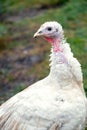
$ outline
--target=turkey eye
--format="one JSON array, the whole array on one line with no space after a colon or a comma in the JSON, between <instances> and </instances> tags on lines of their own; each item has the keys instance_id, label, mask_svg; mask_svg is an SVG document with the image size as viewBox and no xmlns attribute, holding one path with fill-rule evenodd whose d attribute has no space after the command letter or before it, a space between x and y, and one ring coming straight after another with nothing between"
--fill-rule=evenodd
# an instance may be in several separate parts
<instances>
[{"instance_id":1,"label":"turkey eye","mask_svg":"<svg viewBox=\"0 0 87 130\"><path fill-rule=\"evenodd\" d=\"M50 27L48 27L47 30L50 31L53 29Z\"/></svg>"}]
</instances>

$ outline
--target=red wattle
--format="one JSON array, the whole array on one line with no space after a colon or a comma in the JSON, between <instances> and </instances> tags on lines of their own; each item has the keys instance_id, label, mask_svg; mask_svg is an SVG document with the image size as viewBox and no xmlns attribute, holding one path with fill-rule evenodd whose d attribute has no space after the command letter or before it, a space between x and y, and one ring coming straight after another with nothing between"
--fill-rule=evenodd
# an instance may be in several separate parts
<instances>
[{"instance_id":1,"label":"red wattle","mask_svg":"<svg viewBox=\"0 0 87 130\"><path fill-rule=\"evenodd\" d=\"M45 38L48 42L52 43L53 41L53 39L45 36Z\"/></svg>"},{"instance_id":2,"label":"red wattle","mask_svg":"<svg viewBox=\"0 0 87 130\"><path fill-rule=\"evenodd\" d=\"M53 47L53 51L56 52L62 52L62 49L60 47L60 41L61 40L57 39L56 40L49 37L46 37L45 35L45 39L49 42L50 42Z\"/></svg>"}]
</instances>

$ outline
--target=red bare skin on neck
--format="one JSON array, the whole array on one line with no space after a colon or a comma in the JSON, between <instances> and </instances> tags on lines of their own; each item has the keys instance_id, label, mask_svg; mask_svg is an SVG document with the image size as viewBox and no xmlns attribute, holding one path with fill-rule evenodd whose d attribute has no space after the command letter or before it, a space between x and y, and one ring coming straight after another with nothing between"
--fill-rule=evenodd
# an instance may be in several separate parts
<instances>
[{"instance_id":1,"label":"red bare skin on neck","mask_svg":"<svg viewBox=\"0 0 87 130\"><path fill-rule=\"evenodd\" d=\"M51 43L52 47L53 47L53 51L57 53L60 58L60 63L64 63L68 65L68 63L67 59L63 53L62 54L63 50L61 47L61 40L57 38L56 39L47 37L45 37L46 40Z\"/></svg>"},{"instance_id":2,"label":"red bare skin on neck","mask_svg":"<svg viewBox=\"0 0 87 130\"><path fill-rule=\"evenodd\" d=\"M56 52L62 52L62 49L60 47L60 39L56 38L58 39L55 39L48 37L45 36L45 39L49 42L50 42L53 48L53 51Z\"/></svg>"}]
</instances>

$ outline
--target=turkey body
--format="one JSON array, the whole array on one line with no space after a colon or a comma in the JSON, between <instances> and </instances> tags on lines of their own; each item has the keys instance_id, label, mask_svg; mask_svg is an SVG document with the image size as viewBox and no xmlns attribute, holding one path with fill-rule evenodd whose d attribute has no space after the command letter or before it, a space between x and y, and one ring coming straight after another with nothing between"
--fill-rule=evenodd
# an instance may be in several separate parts
<instances>
[{"instance_id":1,"label":"turkey body","mask_svg":"<svg viewBox=\"0 0 87 130\"><path fill-rule=\"evenodd\" d=\"M50 71L49 75L45 78L37 82L18 94L13 97L3 104L1 105L0 110L0 130L84 130L85 128L85 122L87 113L86 108L86 97L83 89L82 78L82 74L80 65L76 58L74 58L68 43L65 42L65 40L62 40L61 47L61 49L59 49L57 43L55 44L54 48L52 48L51 58L50 59L51 62L50 67ZM43 29L49 25L49 23L52 28L54 27L58 28L58 29L56 29L57 33L60 28L61 31L61 27L58 23L54 22L49 22L40 28ZM51 32L49 36L53 34ZM48 31L51 30L52 29L48 29ZM42 31L38 31L38 33L41 32ZM47 36L47 32L46 30L46 34Z\"/></svg>"},{"instance_id":2,"label":"turkey body","mask_svg":"<svg viewBox=\"0 0 87 130\"><path fill-rule=\"evenodd\" d=\"M51 73L50 72L49 76L44 79L39 81L10 99L6 103L1 106L0 111L0 130L82 130L82 129L84 126L85 116L86 114L85 97L82 92L78 85L73 79L71 72L69 71L69 67L65 64L58 64L55 69L57 72L58 73L56 76L54 76L56 72L54 72L53 78ZM58 74L59 74L60 77L57 79ZM63 82L61 81L62 79L63 81ZM61 74L62 72L62 76Z\"/></svg>"},{"instance_id":3,"label":"turkey body","mask_svg":"<svg viewBox=\"0 0 87 130\"><path fill-rule=\"evenodd\" d=\"M59 89L59 87L53 84L49 77L46 78L38 82L38 84L36 83L22 92L13 97L0 107L0 130L82 130L84 123L86 113L85 108L84 97L78 87L77 85L77 89L72 86L67 86L66 88ZM78 127L77 128L77 129L74 128ZM48 80L48 84L47 82Z\"/></svg>"}]
</instances>

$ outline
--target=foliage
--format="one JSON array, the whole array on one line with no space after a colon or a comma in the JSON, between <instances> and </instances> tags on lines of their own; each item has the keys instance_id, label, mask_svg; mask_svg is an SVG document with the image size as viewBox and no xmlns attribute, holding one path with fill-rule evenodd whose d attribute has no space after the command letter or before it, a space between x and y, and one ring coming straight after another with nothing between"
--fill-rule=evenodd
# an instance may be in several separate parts
<instances>
[{"instance_id":1,"label":"foliage","mask_svg":"<svg viewBox=\"0 0 87 130\"><path fill-rule=\"evenodd\" d=\"M18 0L12 0L10 1L6 0L5 4L6 3L7 6L8 4L8 10L9 12L13 11L11 12L15 11L22 10L26 8L38 7L45 6L47 7L60 4L64 4L66 2L70 0L45 0L47 1L41 0L24 0L26 1L20 0L22 1Z\"/></svg>"},{"instance_id":2,"label":"foliage","mask_svg":"<svg viewBox=\"0 0 87 130\"><path fill-rule=\"evenodd\" d=\"M15 94L25 89L25 85L23 84L21 84L14 89L14 94Z\"/></svg>"}]
</instances>

